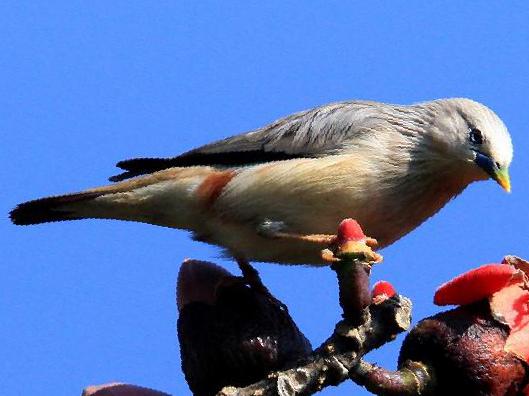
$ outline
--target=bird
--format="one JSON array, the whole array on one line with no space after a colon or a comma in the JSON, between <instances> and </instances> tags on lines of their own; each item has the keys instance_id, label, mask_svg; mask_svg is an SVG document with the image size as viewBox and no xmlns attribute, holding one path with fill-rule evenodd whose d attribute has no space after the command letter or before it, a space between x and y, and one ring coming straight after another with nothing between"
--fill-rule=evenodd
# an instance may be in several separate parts
<instances>
[{"instance_id":1,"label":"bird","mask_svg":"<svg viewBox=\"0 0 529 396\"><path fill-rule=\"evenodd\" d=\"M19 225L92 218L136 221L189 231L194 239L221 247L223 255L249 261L288 264L325 265L320 254L321 246L311 240L310 235L332 235L343 218L355 218L367 235L376 239L380 248L390 245L423 223L474 181L493 179L506 191L510 192L509 168L513 155L513 146L508 129L499 117L485 105L467 98L447 98L406 105L391 104L362 100L335 102L287 116L260 128L205 145L171 158L135 158L116 163L124 172L109 179L113 184L64 195L43 198L19 204L9 215L13 223Z\"/></svg>"}]
</instances>

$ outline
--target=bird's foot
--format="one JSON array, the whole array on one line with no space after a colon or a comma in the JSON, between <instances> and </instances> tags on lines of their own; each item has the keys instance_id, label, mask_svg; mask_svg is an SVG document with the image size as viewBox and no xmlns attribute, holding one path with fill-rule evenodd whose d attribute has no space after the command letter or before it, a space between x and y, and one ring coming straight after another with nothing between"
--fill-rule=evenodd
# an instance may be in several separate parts
<instances>
[{"instance_id":1,"label":"bird's foot","mask_svg":"<svg viewBox=\"0 0 529 396\"><path fill-rule=\"evenodd\" d=\"M382 261L382 256L372 250L378 246L377 240L366 236L358 223L353 219L344 219L339 226L336 238L333 242L327 249L322 249L321 256L324 261L333 263L338 262L345 258L352 259L360 259L372 263L378 263Z\"/></svg>"},{"instance_id":2,"label":"bird's foot","mask_svg":"<svg viewBox=\"0 0 529 396\"><path fill-rule=\"evenodd\" d=\"M284 222L280 221L264 220L257 228L258 234L266 238L273 239L284 239L308 242L324 245L328 245L332 243L336 240L336 236L329 234L301 234L285 232L286 226Z\"/></svg>"},{"instance_id":3,"label":"bird's foot","mask_svg":"<svg viewBox=\"0 0 529 396\"><path fill-rule=\"evenodd\" d=\"M339 262L343 260L345 257L361 259L371 263L380 263L383 259L381 255L373 251L371 247L364 242L349 241L341 245L329 249L329 248L321 250L321 256L324 261L331 263Z\"/></svg>"}]
</instances>

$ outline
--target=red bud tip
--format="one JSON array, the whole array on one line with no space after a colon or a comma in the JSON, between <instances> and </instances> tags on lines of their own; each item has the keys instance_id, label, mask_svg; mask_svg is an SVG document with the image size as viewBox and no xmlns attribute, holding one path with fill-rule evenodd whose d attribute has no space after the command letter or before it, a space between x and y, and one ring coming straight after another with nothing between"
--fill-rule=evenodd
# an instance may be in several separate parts
<instances>
[{"instance_id":1,"label":"red bud tip","mask_svg":"<svg viewBox=\"0 0 529 396\"><path fill-rule=\"evenodd\" d=\"M466 305L486 298L508 285L510 281L517 272L515 268L509 265L499 264L488 264L469 271L445 283L438 288L434 297L434 303L437 305Z\"/></svg>"},{"instance_id":2,"label":"red bud tip","mask_svg":"<svg viewBox=\"0 0 529 396\"><path fill-rule=\"evenodd\" d=\"M391 283L382 280L375 283L372 289L372 299L378 298L380 296L385 296L388 298L390 298L396 295L396 292L394 288Z\"/></svg>"},{"instance_id":3,"label":"red bud tip","mask_svg":"<svg viewBox=\"0 0 529 396\"><path fill-rule=\"evenodd\" d=\"M338 237L338 243L342 244L348 241L360 241L366 237L363 231L358 222L352 219L348 218L343 220L339 225L337 237Z\"/></svg>"}]
</instances>

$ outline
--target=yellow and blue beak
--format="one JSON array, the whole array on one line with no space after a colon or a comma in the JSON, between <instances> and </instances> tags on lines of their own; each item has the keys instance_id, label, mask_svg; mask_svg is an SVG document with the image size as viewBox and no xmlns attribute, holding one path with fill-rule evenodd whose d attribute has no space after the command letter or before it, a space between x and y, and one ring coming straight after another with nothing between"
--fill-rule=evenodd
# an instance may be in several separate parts
<instances>
[{"instance_id":1,"label":"yellow and blue beak","mask_svg":"<svg viewBox=\"0 0 529 396\"><path fill-rule=\"evenodd\" d=\"M476 156L474 162L482 169L493 179L507 192L511 191L510 179L508 171L508 168L501 168L499 164L495 162L488 156L480 152L476 151Z\"/></svg>"}]
</instances>

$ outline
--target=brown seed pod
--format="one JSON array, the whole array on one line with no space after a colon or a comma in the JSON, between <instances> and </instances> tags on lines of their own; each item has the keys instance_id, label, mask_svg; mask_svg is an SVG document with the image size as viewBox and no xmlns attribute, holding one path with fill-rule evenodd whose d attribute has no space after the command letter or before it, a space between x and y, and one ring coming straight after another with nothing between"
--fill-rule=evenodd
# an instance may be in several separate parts
<instances>
[{"instance_id":1,"label":"brown seed pod","mask_svg":"<svg viewBox=\"0 0 529 396\"><path fill-rule=\"evenodd\" d=\"M399 358L399 367L403 367L409 361L420 362L430 368L435 375L435 395L455 394L460 395L482 395L493 396L521 394L529 379L527 364L512 354L503 350L509 333L508 327L498 322L492 317L487 299L473 304L461 306L452 310L444 312L423 320L408 334L402 346Z\"/></svg>"},{"instance_id":2,"label":"brown seed pod","mask_svg":"<svg viewBox=\"0 0 529 396\"><path fill-rule=\"evenodd\" d=\"M187 261L182 266L179 277L178 286L179 316L177 326L181 350L182 366L186 379L194 395L202 396L213 395L225 386L230 385L240 387L248 385L265 377L270 371L279 369L311 354L311 345L294 323L284 306L262 288L252 287L245 279L231 275L223 269L211 263L192 261Z\"/></svg>"}]
</instances>

